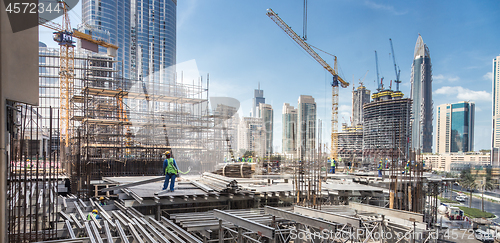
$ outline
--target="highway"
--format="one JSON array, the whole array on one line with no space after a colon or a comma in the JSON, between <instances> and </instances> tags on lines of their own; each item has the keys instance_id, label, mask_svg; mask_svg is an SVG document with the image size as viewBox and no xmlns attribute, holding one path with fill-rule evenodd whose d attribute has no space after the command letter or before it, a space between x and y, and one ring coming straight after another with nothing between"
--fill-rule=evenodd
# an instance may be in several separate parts
<instances>
[{"instance_id":1,"label":"highway","mask_svg":"<svg viewBox=\"0 0 500 243\"><path fill-rule=\"evenodd\" d=\"M492 220L500 224L500 208L500 204L488 201L487 201L485 197L484 204L484 208L486 212L489 212L499 216L495 219ZM472 200L472 207L474 208L481 209L481 200L482 199L473 197ZM465 203L463 201L461 204L468 207L469 205L469 197ZM452 199L456 201L456 197L459 193L453 192L453 197ZM442 194L447 198L449 198L449 192ZM467 193L468 198L469 196L469 193L464 191L464 193ZM454 188L455 190L459 190L459 188Z\"/></svg>"}]
</instances>

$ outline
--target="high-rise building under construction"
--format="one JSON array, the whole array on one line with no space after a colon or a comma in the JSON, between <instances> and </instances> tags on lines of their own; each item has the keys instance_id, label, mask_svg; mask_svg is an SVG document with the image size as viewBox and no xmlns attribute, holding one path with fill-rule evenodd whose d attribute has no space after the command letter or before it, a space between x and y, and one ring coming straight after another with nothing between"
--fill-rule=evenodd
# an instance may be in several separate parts
<instances>
[{"instance_id":1,"label":"high-rise building under construction","mask_svg":"<svg viewBox=\"0 0 500 243\"><path fill-rule=\"evenodd\" d=\"M379 159L386 158L397 160L404 160L408 155L408 139L410 135L410 126L411 100L407 98L403 98L403 94L399 91L394 92L390 90L385 90L372 94L373 102L364 105L363 143L363 152L364 162L372 162Z\"/></svg>"},{"instance_id":2,"label":"high-rise building under construction","mask_svg":"<svg viewBox=\"0 0 500 243\"><path fill-rule=\"evenodd\" d=\"M413 102L412 109L411 127L412 131L411 136L411 148L416 149L421 149L421 152L426 153L431 153L432 149L433 125L432 126L433 114L432 87L432 67L429 49L423 41L422 37L419 34L416 44L414 54L414 58L412 66L411 83L411 98Z\"/></svg>"}]
</instances>

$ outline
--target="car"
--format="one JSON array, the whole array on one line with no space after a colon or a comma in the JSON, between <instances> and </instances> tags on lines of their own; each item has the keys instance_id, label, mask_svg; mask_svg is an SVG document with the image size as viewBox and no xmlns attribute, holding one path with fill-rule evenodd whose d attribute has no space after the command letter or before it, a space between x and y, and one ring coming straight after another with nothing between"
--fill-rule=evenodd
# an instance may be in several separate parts
<instances>
[{"instance_id":1,"label":"car","mask_svg":"<svg viewBox=\"0 0 500 243\"><path fill-rule=\"evenodd\" d=\"M479 229L477 229L474 235L476 239L482 242L490 243L494 243L494 239L492 235L492 234L486 232L486 231Z\"/></svg>"},{"instance_id":2,"label":"car","mask_svg":"<svg viewBox=\"0 0 500 243\"><path fill-rule=\"evenodd\" d=\"M456 196L456 200L459 202L465 202L466 201L466 197L459 195L460 196Z\"/></svg>"}]
</instances>

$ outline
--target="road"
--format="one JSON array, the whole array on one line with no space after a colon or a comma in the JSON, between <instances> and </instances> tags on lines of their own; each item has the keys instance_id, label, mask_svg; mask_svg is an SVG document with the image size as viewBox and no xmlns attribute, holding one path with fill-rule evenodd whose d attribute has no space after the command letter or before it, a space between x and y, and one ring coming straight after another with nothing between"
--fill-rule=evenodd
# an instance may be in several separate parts
<instances>
[{"instance_id":1,"label":"road","mask_svg":"<svg viewBox=\"0 0 500 243\"><path fill-rule=\"evenodd\" d=\"M498 216L498 218L492 220L498 223L500 223L500 204L488 201L485 198L484 203L484 208L486 212L489 212L494 214ZM473 197L472 200L472 207L474 208L481 209L481 200L482 199ZM468 201L461 203L465 206L469 206L469 199L466 200ZM453 200L456 200L456 196L459 194L455 192L453 192ZM445 193L444 192L444 196L449 199L449 192ZM469 197L469 193L467 193L468 198ZM453 188L457 190L459 189L457 188Z\"/></svg>"}]
</instances>

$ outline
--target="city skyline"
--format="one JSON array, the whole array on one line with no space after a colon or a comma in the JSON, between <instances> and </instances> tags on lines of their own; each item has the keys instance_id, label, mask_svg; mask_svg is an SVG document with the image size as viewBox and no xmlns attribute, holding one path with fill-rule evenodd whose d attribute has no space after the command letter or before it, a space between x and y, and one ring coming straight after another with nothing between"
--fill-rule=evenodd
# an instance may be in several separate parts
<instances>
[{"instance_id":1,"label":"city skyline","mask_svg":"<svg viewBox=\"0 0 500 243\"><path fill-rule=\"evenodd\" d=\"M454 103L464 99L476 102L476 124L475 149L487 149L491 147L491 77L492 73L491 60L500 53L500 49L494 44L500 34L490 30L495 29L494 21L500 10L500 2L477 2L459 1L454 3L426 1L416 3L410 2L384 2L364 1L358 2L318 1L309 3L308 38L309 43L337 56L341 75L352 84L360 82L368 69L364 83L367 89L374 90L376 75L373 51L378 50L380 73L384 78L386 87L395 77L390 48L389 37L393 40L396 61L401 70L401 91L409 98L411 69L415 40L420 33L431 48L433 64L433 104ZM200 1L179 1L177 11L177 63L195 59L201 75L210 74L210 96L235 96L241 103L240 114L247 114L251 107L253 95L252 91L260 81L262 89L266 90L267 103L274 106L276 114L281 114L282 104L291 101L303 93L315 97L318 107L318 116L323 122L323 142L329 143L330 137L331 88L329 84L331 76L286 36L265 14L267 8L271 8L300 35L302 27L302 2L292 3L276 1L261 2L243 2L221 1L208 3ZM352 110L350 89L340 89L339 124L348 119ZM274 144L281 152L281 120L276 118L274 129ZM41 27L41 38L46 38L45 43L56 46L51 39L52 31ZM325 54L318 52L329 64L333 64L333 59ZM335 18L330 14L333 9L340 10ZM344 24L338 19L350 19L349 24ZM72 20L73 26L80 21ZM79 15L78 5L74 11ZM476 44L481 39L481 45Z\"/></svg>"}]
</instances>

